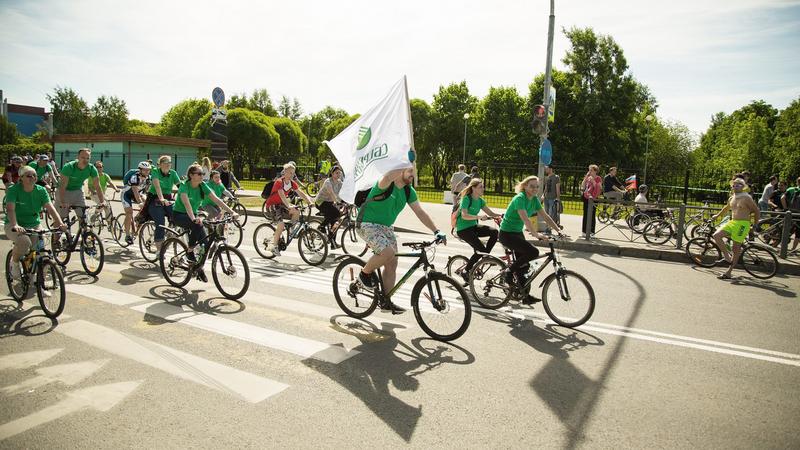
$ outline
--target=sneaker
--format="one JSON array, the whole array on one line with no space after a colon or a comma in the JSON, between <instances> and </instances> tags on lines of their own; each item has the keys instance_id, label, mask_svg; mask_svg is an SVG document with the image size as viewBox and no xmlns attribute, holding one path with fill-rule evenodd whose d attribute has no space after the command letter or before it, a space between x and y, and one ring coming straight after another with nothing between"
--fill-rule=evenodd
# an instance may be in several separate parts
<instances>
[{"instance_id":1,"label":"sneaker","mask_svg":"<svg viewBox=\"0 0 800 450\"><path fill-rule=\"evenodd\" d=\"M524 305L531 305L540 302L542 300L531 295L527 295L526 298L523 299L521 303Z\"/></svg>"},{"instance_id":2,"label":"sneaker","mask_svg":"<svg viewBox=\"0 0 800 450\"><path fill-rule=\"evenodd\" d=\"M197 262L196 257L193 251L187 251L186 255L185 253L185 258L190 264L194 264Z\"/></svg>"},{"instance_id":3,"label":"sneaker","mask_svg":"<svg viewBox=\"0 0 800 450\"><path fill-rule=\"evenodd\" d=\"M383 299L379 306L382 311L389 311L393 314L401 314L407 310L401 307L400 307L393 303L388 299Z\"/></svg>"},{"instance_id":4,"label":"sneaker","mask_svg":"<svg viewBox=\"0 0 800 450\"><path fill-rule=\"evenodd\" d=\"M280 256L281 254L279 247L278 247L273 244L269 244L267 247L267 251L271 253L276 257Z\"/></svg>"},{"instance_id":5,"label":"sneaker","mask_svg":"<svg viewBox=\"0 0 800 450\"><path fill-rule=\"evenodd\" d=\"M202 269L197 272L197 279L202 282L207 283L208 281L207 277L203 270Z\"/></svg>"},{"instance_id":6,"label":"sneaker","mask_svg":"<svg viewBox=\"0 0 800 450\"><path fill-rule=\"evenodd\" d=\"M125 240L128 245L132 245L134 242L134 240L132 236L130 235L126 235Z\"/></svg>"},{"instance_id":7,"label":"sneaker","mask_svg":"<svg viewBox=\"0 0 800 450\"><path fill-rule=\"evenodd\" d=\"M460 276L463 280L462 286L467 287L465 286L469 286L469 276L467 271L465 270L459 273Z\"/></svg>"},{"instance_id":8,"label":"sneaker","mask_svg":"<svg viewBox=\"0 0 800 450\"><path fill-rule=\"evenodd\" d=\"M359 279L365 287L374 288L377 284L377 278L375 274L367 274L362 271L360 271L359 275Z\"/></svg>"}]
</instances>

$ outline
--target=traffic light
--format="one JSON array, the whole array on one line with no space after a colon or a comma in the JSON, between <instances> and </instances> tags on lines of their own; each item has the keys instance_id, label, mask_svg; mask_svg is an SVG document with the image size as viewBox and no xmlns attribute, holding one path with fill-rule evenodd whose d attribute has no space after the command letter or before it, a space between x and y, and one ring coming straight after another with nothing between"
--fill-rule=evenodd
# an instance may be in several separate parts
<instances>
[{"instance_id":1,"label":"traffic light","mask_svg":"<svg viewBox=\"0 0 800 450\"><path fill-rule=\"evenodd\" d=\"M532 125L535 133L541 135L545 135L547 130L547 114L545 106L541 105L535 105L533 108L533 121Z\"/></svg>"}]
</instances>

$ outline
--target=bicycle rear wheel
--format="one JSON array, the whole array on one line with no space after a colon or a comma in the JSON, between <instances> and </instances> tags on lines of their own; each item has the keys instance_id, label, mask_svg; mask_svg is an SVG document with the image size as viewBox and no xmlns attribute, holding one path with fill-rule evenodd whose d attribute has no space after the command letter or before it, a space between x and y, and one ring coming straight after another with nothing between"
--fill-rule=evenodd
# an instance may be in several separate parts
<instances>
[{"instance_id":1,"label":"bicycle rear wheel","mask_svg":"<svg viewBox=\"0 0 800 450\"><path fill-rule=\"evenodd\" d=\"M19 261L13 262L18 265L20 275L17 279L12 278L12 252L10 249L6 257L5 267L6 279L10 294L17 302L22 302L27 294L29 286L29 276L23 272L22 264Z\"/></svg>"},{"instance_id":2,"label":"bicycle rear wheel","mask_svg":"<svg viewBox=\"0 0 800 450\"><path fill-rule=\"evenodd\" d=\"M267 250L270 245L272 244L275 233L275 228L272 224L266 223L261 223L255 230L253 236L253 245L260 256L267 259L271 259L275 258L275 254Z\"/></svg>"},{"instance_id":3,"label":"bicycle rear wheel","mask_svg":"<svg viewBox=\"0 0 800 450\"><path fill-rule=\"evenodd\" d=\"M651 221L643 230L644 240L651 244L658 245L662 245L668 242L674 233L672 225L668 221L661 219L662 220Z\"/></svg>"},{"instance_id":4,"label":"bicycle rear wheel","mask_svg":"<svg viewBox=\"0 0 800 450\"><path fill-rule=\"evenodd\" d=\"M467 329L471 319L471 306L466 293L462 286L453 279L444 274L430 271L414 285L411 296L411 304L417 321L424 332L434 339L442 341L449 341L459 338Z\"/></svg>"},{"instance_id":5,"label":"bicycle rear wheel","mask_svg":"<svg viewBox=\"0 0 800 450\"><path fill-rule=\"evenodd\" d=\"M242 204L237 201L231 208L234 213L238 214L238 218L234 221L239 224L239 226L243 228L247 222L248 216L247 210Z\"/></svg>"},{"instance_id":6,"label":"bicycle rear wheel","mask_svg":"<svg viewBox=\"0 0 800 450\"><path fill-rule=\"evenodd\" d=\"M57 263L63 267L66 266L71 258L72 250L72 234L69 232L56 232L51 235L51 247L53 250L54 258Z\"/></svg>"},{"instance_id":7,"label":"bicycle rear wheel","mask_svg":"<svg viewBox=\"0 0 800 450\"><path fill-rule=\"evenodd\" d=\"M41 308L47 317L56 318L62 313L65 306L66 295L63 276L60 267L53 261L49 259L42 259L37 269L37 279L36 284L37 294Z\"/></svg>"},{"instance_id":8,"label":"bicycle rear wheel","mask_svg":"<svg viewBox=\"0 0 800 450\"><path fill-rule=\"evenodd\" d=\"M86 232L82 238L81 242L80 253L81 263L86 273L91 276L97 276L102 270L104 263L104 248L102 243L98 236L92 232Z\"/></svg>"},{"instance_id":9,"label":"bicycle rear wheel","mask_svg":"<svg viewBox=\"0 0 800 450\"><path fill-rule=\"evenodd\" d=\"M542 295L543 304L546 312L551 319L559 325L572 328L582 325L592 316L595 306L595 295L591 284L581 275L569 270L562 269L555 273L549 275L544 281Z\"/></svg>"},{"instance_id":10,"label":"bicycle rear wheel","mask_svg":"<svg viewBox=\"0 0 800 450\"><path fill-rule=\"evenodd\" d=\"M637 234L641 234L644 229L653 219L648 215L643 213L637 213L632 216L629 222L629 226L633 232Z\"/></svg>"},{"instance_id":11,"label":"bicycle rear wheel","mask_svg":"<svg viewBox=\"0 0 800 450\"><path fill-rule=\"evenodd\" d=\"M225 237L227 245L236 248L238 248L241 243L243 239L243 227L239 226L235 221L230 223L222 224L223 229L222 232Z\"/></svg>"},{"instance_id":12,"label":"bicycle rear wheel","mask_svg":"<svg viewBox=\"0 0 800 450\"><path fill-rule=\"evenodd\" d=\"M305 228L298 236L298 248L301 258L310 265L317 266L324 262L328 253L328 245L326 237L321 231L310 228Z\"/></svg>"},{"instance_id":13,"label":"bicycle rear wheel","mask_svg":"<svg viewBox=\"0 0 800 450\"><path fill-rule=\"evenodd\" d=\"M188 247L186 243L179 238L169 238L164 241L159 252L158 256L160 271L170 285L177 287L182 287L189 283L191 273L190 267L191 263L187 259Z\"/></svg>"},{"instance_id":14,"label":"bicycle rear wheel","mask_svg":"<svg viewBox=\"0 0 800 450\"><path fill-rule=\"evenodd\" d=\"M250 281L250 275L248 263L240 251L227 245L222 245L217 250L212 260L212 278L217 288L224 297L228 299L235 300L239 299L247 292ZM230 224L237 228L235 224Z\"/></svg>"},{"instance_id":15,"label":"bicycle rear wheel","mask_svg":"<svg viewBox=\"0 0 800 450\"><path fill-rule=\"evenodd\" d=\"M366 263L355 257L349 257L342 260L335 270L333 276L333 292L338 305L348 316L356 318L363 318L368 316L374 311L378 304L378 295L377 290L364 286L359 279L359 274Z\"/></svg>"},{"instance_id":16,"label":"bicycle rear wheel","mask_svg":"<svg viewBox=\"0 0 800 450\"><path fill-rule=\"evenodd\" d=\"M157 262L158 258L158 250L155 243L155 231L156 227L155 222L149 221L140 226L138 234L139 247L143 258L147 261L153 263Z\"/></svg>"},{"instance_id":17,"label":"bicycle rear wheel","mask_svg":"<svg viewBox=\"0 0 800 450\"><path fill-rule=\"evenodd\" d=\"M469 261L469 259L462 255L456 255L449 258L446 268L447 275L457 280L464 280L464 286L469 286L469 273L465 269Z\"/></svg>"},{"instance_id":18,"label":"bicycle rear wheel","mask_svg":"<svg viewBox=\"0 0 800 450\"><path fill-rule=\"evenodd\" d=\"M692 239L686 244L685 253L691 262L702 267L710 268L714 266L722 259L720 250L712 240L710 237L698 237Z\"/></svg>"},{"instance_id":19,"label":"bicycle rear wheel","mask_svg":"<svg viewBox=\"0 0 800 450\"><path fill-rule=\"evenodd\" d=\"M112 236L117 244L121 247L126 248L130 245L125 239L126 235L124 229L125 214L123 213L115 217L111 230Z\"/></svg>"},{"instance_id":20,"label":"bicycle rear wheel","mask_svg":"<svg viewBox=\"0 0 800 450\"><path fill-rule=\"evenodd\" d=\"M507 304L510 299L510 288L502 277L507 265L497 258L493 257L485 257L475 264L471 270L469 277L470 283L470 290L473 297L481 306L490 309L497 309Z\"/></svg>"},{"instance_id":21,"label":"bicycle rear wheel","mask_svg":"<svg viewBox=\"0 0 800 450\"><path fill-rule=\"evenodd\" d=\"M774 276L777 272L779 265L778 259L774 253L765 246L749 244L744 250L741 256L744 269L752 276L759 279L768 279Z\"/></svg>"},{"instance_id":22,"label":"bicycle rear wheel","mask_svg":"<svg viewBox=\"0 0 800 450\"><path fill-rule=\"evenodd\" d=\"M367 253L368 247L366 243L358 234L355 225L351 224L342 231L340 241L342 249L346 254L360 257Z\"/></svg>"}]
</instances>

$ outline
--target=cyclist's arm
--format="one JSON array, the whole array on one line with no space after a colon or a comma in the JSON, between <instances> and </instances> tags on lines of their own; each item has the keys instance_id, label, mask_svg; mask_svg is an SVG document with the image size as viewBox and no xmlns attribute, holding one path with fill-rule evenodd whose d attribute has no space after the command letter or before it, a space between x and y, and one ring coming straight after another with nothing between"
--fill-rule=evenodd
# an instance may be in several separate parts
<instances>
[{"instance_id":1,"label":"cyclist's arm","mask_svg":"<svg viewBox=\"0 0 800 450\"><path fill-rule=\"evenodd\" d=\"M552 230L556 230L556 231L561 229L561 227L557 224L555 222L549 214L542 208L537 213L549 226Z\"/></svg>"},{"instance_id":2,"label":"cyclist's arm","mask_svg":"<svg viewBox=\"0 0 800 450\"><path fill-rule=\"evenodd\" d=\"M183 204L187 214L192 222L196 221L196 216L195 216L189 199L187 194L184 192L180 194L179 199Z\"/></svg>"},{"instance_id":3,"label":"cyclist's arm","mask_svg":"<svg viewBox=\"0 0 800 450\"><path fill-rule=\"evenodd\" d=\"M105 196L100 187L99 178L99 176L93 178L93 184L95 191L97 194L99 201L101 205L105 203Z\"/></svg>"},{"instance_id":4,"label":"cyclist's arm","mask_svg":"<svg viewBox=\"0 0 800 450\"><path fill-rule=\"evenodd\" d=\"M46 211L50 216L53 222L55 228L63 228L64 224L60 216L55 208L52 203L45 203L44 207Z\"/></svg>"},{"instance_id":5,"label":"cyclist's arm","mask_svg":"<svg viewBox=\"0 0 800 450\"><path fill-rule=\"evenodd\" d=\"M234 211L223 202L214 192L211 192L207 194L212 201L220 208L226 212L232 215L234 214Z\"/></svg>"},{"instance_id":6,"label":"cyclist's arm","mask_svg":"<svg viewBox=\"0 0 800 450\"><path fill-rule=\"evenodd\" d=\"M241 189L241 185L240 183L233 173L234 172L229 172L230 181L234 184L236 185L237 189Z\"/></svg>"},{"instance_id":7,"label":"cyclist's arm","mask_svg":"<svg viewBox=\"0 0 800 450\"><path fill-rule=\"evenodd\" d=\"M753 197L748 197L749 201L748 200L748 205L750 209L752 214L754 214L755 218L755 222L753 223L758 223L760 219L760 209L756 203L752 198Z\"/></svg>"},{"instance_id":8,"label":"cyclist's arm","mask_svg":"<svg viewBox=\"0 0 800 450\"><path fill-rule=\"evenodd\" d=\"M560 182L559 180L556 184L556 198L557 200L560 199L561 192L560 191Z\"/></svg>"},{"instance_id":9,"label":"cyclist's arm","mask_svg":"<svg viewBox=\"0 0 800 450\"><path fill-rule=\"evenodd\" d=\"M295 192L303 198L309 205L314 203L312 199L310 198L306 192L300 189L296 189Z\"/></svg>"},{"instance_id":10,"label":"cyclist's arm","mask_svg":"<svg viewBox=\"0 0 800 450\"><path fill-rule=\"evenodd\" d=\"M409 205L414 213L418 218L430 231L434 233L440 230L435 224L430 217L422 208L418 200Z\"/></svg>"},{"instance_id":11,"label":"cyclist's arm","mask_svg":"<svg viewBox=\"0 0 800 450\"><path fill-rule=\"evenodd\" d=\"M111 178L108 179L108 184L116 191L114 192L119 192L120 190L115 184Z\"/></svg>"},{"instance_id":12,"label":"cyclist's arm","mask_svg":"<svg viewBox=\"0 0 800 450\"><path fill-rule=\"evenodd\" d=\"M396 169L386 172L383 177L379 180L378 185L379 189L384 190L388 188L397 178L401 176L406 169L401 167L400 169Z\"/></svg>"},{"instance_id":13,"label":"cyclist's arm","mask_svg":"<svg viewBox=\"0 0 800 450\"><path fill-rule=\"evenodd\" d=\"M131 187L130 185L130 190L133 194L135 201L140 204L142 203L142 200L140 192L139 187L138 185L132 185Z\"/></svg>"},{"instance_id":14,"label":"cyclist's arm","mask_svg":"<svg viewBox=\"0 0 800 450\"><path fill-rule=\"evenodd\" d=\"M15 208L15 202L6 202L6 216L8 220L8 224L10 225L12 229L16 230L17 225L18 226L16 217Z\"/></svg>"},{"instance_id":15,"label":"cyclist's arm","mask_svg":"<svg viewBox=\"0 0 800 450\"><path fill-rule=\"evenodd\" d=\"M61 178L58 189L58 196L63 206L64 204L64 200L63 200L65 197L66 187L69 181L69 176L65 175L62 172L61 177Z\"/></svg>"},{"instance_id":16,"label":"cyclist's arm","mask_svg":"<svg viewBox=\"0 0 800 450\"><path fill-rule=\"evenodd\" d=\"M162 204L165 202L164 196L160 185L160 180L158 179L154 179L153 178L152 183L155 189L157 196L159 200Z\"/></svg>"},{"instance_id":17,"label":"cyclist's arm","mask_svg":"<svg viewBox=\"0 0 800 450\"><path fill-rule=\"evenodd\" d=\"M714 221L718 220L718 218L723 216L723 215L729 211L731 205L727 204L720 210L720 212L712 217L712 218Z\"/></svg>"},{"instance_id":18,"label":"cyclist's arm","mask_svg":"<svg viewBox=\"0 0 800 450\"><path fill-rule=\"evenodd\" d=\"M494 212L487 206L489 205L484 205L482 208L483 211L487 213L487 215L494 218L500 217L503 215Z\"/></svg>"}]
</instances>

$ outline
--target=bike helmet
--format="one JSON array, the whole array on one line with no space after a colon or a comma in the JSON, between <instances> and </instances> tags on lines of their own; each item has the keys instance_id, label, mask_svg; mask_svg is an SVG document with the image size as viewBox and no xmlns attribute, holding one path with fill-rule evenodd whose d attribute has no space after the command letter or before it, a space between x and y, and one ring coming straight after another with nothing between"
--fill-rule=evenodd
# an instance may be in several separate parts
<instances>
[{"instance_id":1,"label":"bike helmet","mask_svg":"<svg viewBox=\"0 0 800 450\"><path fill-rule=\"evenodd\" d=\"M11 162L18 162L22 163L23 162L23 158L19 156L14 156L11 158Z\"/></svg>"},{"instance_id":2,"label":"bike helmet","mask_svg":"<svg viewBox=\"0 0 800 450\"><path fill-rule=\"evenodd\" d=\"M648 186L644 184L640 186L639 186L638 190L640 191L638 192L644 192L648 190Z\"/></svg>"},{"instance_id":3,"label":"bike helmet","mask_svg":"<svg viewBox=\"0 0 800 450\"><path fill-rule=\"evenodd\" d=\"M147 161L143 161L138 164L138 168L141 169L151 169L151 165Z\"/></svg>"}]
</instances>

